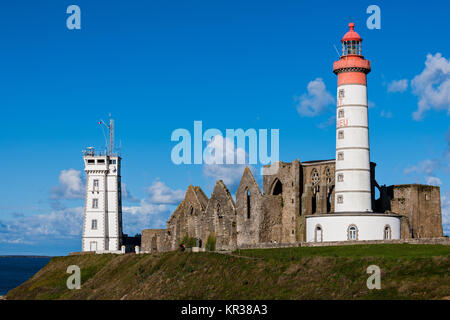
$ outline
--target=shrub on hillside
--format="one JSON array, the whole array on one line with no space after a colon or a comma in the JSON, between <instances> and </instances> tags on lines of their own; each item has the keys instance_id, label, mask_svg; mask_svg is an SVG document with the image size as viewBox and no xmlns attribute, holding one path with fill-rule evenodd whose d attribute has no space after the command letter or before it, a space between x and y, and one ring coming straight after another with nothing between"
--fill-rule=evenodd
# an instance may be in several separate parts
<instances>
[{"instance_id":1,"label":"shrub on hillside","mask_svg":"<svg viewBox=\"0 0 450 320\"><path fill-rule=\"evenodd\" d=\"M196 246L196 239L192 237L189 237L188 234L184 234L186 235L179 241L179 246L183 242L186 248L191 248Z\"/></svg>"},{"instance_id":2,"label":"shrub on hillside","mask_svg":"<svg viewBox=\"0 0 450 320\"><path fill-rule=\"evenodd\" d=\"M216 235L213 233L212 233L208 236L206 244L206 250L211 251L215 251L216 245Z\"/></svg>"}]
</instances>

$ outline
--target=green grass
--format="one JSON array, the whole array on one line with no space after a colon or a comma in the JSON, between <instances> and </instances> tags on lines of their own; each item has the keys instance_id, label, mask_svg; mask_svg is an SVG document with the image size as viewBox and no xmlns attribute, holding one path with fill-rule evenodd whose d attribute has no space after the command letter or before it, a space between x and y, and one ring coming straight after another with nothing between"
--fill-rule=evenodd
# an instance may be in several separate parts
<instances>
[{"instance_id":1,"label":"green grass","mask_svg":"<svg viewBox=\"0 0 450 320\"><path fill-rule=\"evenodd\" d=\"M327 257L351 257L355 258L368 257L391 258L391 259L406 258L416 259L422 257L445 256L450 255L450 247L445 245L425 245L403 244L373 244L369 245L335 246L313 247L298 247L288 248L266 249L259 249L237 250L232 253L257 258L283 260L297 260L306 257L322 256Z\"/></svg>"},{"instance_id":2,"label":"green grass","mask_svg":"<svg viewBox=\"0 0 450 320\"><path fill-rule=\"evenodd\" d=\"M207 252L203 253L173 252L158 254L94 255L72 256L55 258L30 280L7 294L7 299L224 299L228 300L239 299L442 299L450 296L449 253L448 247L437 245L363 245L332 247L315 247L249 250L236 250L234 254L251 258L246 258ZM68 290L65 285L68 275L65 270L71 264L80 265L82 277L81 290ZM366 281L369 276L366 272L367 267L372 264L378 265L381 269L381 290L367 290Z\"/></svg>"}]
</instances>

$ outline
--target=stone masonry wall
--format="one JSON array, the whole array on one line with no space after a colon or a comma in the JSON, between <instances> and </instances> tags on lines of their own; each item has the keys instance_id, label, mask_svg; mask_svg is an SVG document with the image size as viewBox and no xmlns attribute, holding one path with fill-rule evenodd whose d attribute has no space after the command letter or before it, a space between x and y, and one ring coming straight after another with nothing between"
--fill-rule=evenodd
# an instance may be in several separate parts
<instances>
[{"instance_id":1,"label":"stone masonry wall","mask_svg":"<svg viewBox=\"0 0 450 320\"><path fill-rule=\"evenodd\" d=\"M236 217L236 208L230 193L222 180L217 181L213 192L210 198L202 221L200 237L202 239L202 243L206 244L209 234L214 233L216 237L216 250L228 250L236 248L237 240Z\"/></svg>"},{"instance_id":2,"label":"stone masonry wall","mask_svg":"<svg viewBox=\"0 0 450 320\"><path fill-rule=\"evenodd\" d=\"M414 238L421 238L442 237L443 233L441 217L440 192L440 188L435 186L412 184L407 185L394 185L388 187L388 195L390 199L391 211L407 217L409 222L410 236Z\"/></svg>"},{"instance_id":3,"label":"stone masonry wall","mask_svg":"<svg viewBox=\"0 0 450 320\"><path fill-rule=\"evenodd\" d=\"M245 244L254 244L260 242L260 233L261 225L263 220L262 205L263 200L261 191L251 172L247 167L245 169L236 193L236 212L237 234L237 246Z\"/></svg>"},{"instance_id":4,"label":"stone masonry wall","mask_svg":"<svg viewBox=\"0 0 450 320\"><path fill-rule=\"evenodd\" d=\"M236 204L222 180L217 181L210 199L203 192L200 187L189 186L184 198L167 222L167 229L151 229L142 231L142 251L147 252L178 250L179 241L186 235L197 239L200 246L204 248L209 235L214 234L216 238L216 250L231 250L235 248L256 247L260 244L283 245L294 245L305 241L305 215L333 213L334 207L335 160L300 162L296 160L291 163L278 162L278 171L271 170L272 174L263 176L263 194L249 168L245 169L236 193ZM409 185L378 186L375 180L375 164L371 163L372 190L377 186L380 190L380 197L377 201L377 209L384 208L379 212L390 211L402 215L401 239L443 237L439 187L413 184Z\"/></svg>"}]
</instances>

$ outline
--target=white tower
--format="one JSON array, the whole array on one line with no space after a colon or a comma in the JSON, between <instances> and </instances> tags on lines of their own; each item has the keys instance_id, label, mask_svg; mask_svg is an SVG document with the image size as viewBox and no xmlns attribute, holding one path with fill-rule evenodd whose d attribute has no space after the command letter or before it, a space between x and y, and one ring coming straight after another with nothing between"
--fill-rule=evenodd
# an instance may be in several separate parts
<instances>
[{"instance_id":1,"label":"white tower","mask_svg":"<svg viewBox=\"0 0 450 320\"><path fill-rule=\"evenodd\" d=\"M102 121L98 123L106 125L109 130L109 151L101 152L97 152L92 148L88 148L83 152L84 156L85 170L87 176L86 189L84 219L82 242L82 251L113 251L120 250L122 243L122 214L121 191L121 175L120 171L121 163L121 157L113 153L114 122L111 118L108 126Z\"/></svg>"},{"instance_id":2,"label":"white tower","mask_svg":"<svg viewBox=\"0 0 450 320\"><path fill-rule=\"evenodd\" d=\"M350 31L341 39L343 54L339 60L333 63L333 71L338 77L337 97L336 154L335 205L335 212L372 212L372 207L370 159L368 117L367 82L366 76L370 71L370 62L362 57L361 45L362 39L354 30L354 23L349 23Z\"/></svg>"}]
</instances>

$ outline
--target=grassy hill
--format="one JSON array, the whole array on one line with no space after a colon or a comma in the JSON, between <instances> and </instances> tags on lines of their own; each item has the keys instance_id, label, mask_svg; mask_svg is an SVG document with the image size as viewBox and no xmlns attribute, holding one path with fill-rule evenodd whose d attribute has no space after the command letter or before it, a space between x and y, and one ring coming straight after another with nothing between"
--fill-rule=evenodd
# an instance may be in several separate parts
<instances>
[{"instance_id":1,"label":"grassy hill","mask_svg":"<svg viewBox=\"0 0 450 320\"><path fill-rule=\"evenodd\" d=\"M215 253L203 253L171 252L158 254L94 255L84 255L60 257L54 258L31 279L7 294L8 299L274 299L450 299L450 247L441 245L427 245L387 244L385 245L363 245L332 247L314 247L271 249L237 250L230 255ZM381 290L369 290L366 285L367 277L366 268L373 263L381 268ZM66 281L69 276L66 272L68 265L78 265L81 269L81 290L67 290Z\"/></svg>"}]
</instances>

